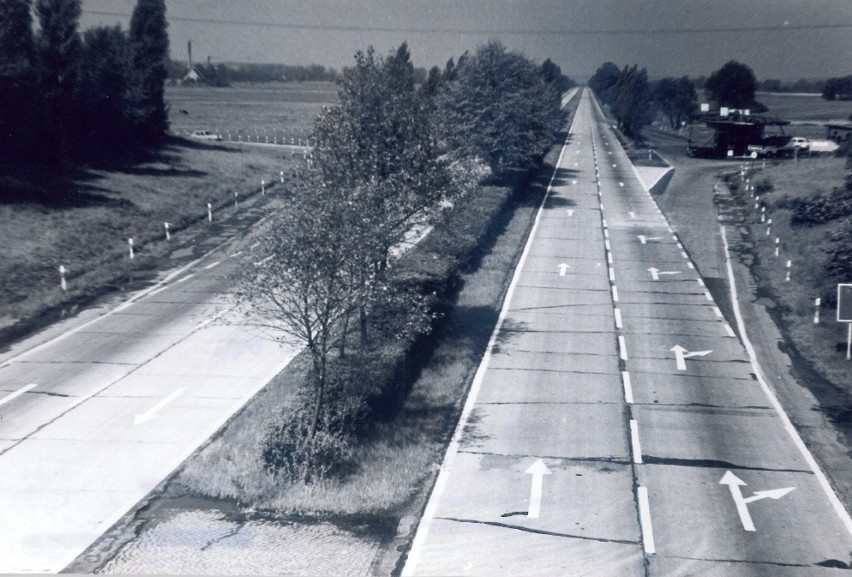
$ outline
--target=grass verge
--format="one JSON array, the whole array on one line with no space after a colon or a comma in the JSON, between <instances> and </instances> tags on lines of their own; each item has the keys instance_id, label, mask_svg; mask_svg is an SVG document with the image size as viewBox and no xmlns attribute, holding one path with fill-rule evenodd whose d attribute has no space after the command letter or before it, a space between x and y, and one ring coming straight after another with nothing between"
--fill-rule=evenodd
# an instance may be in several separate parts
<instances>
[{"instance_id":1,"label":"grass verge","mask_svg":"<svg viewBox=\"0 0 852 577\"><path fill-rule=\"evenodd\" d=\"M832 236L844 226L844 218L829 218L824 222L808 225L794 224L795 204L813 202L815 195L830 193L833 187L843 187L846 159L835 157L806 157L796 161L767 163L765 170L758 170L750 175L760 197L759 201L752 197L752 192L743 190L738 177L730 183L745 215L741 223L746 249L751 255L745 262L751 266L763 297L770 297L768 303L796 350L791 352L807 361L818 374L827 380L848 399L852 392L852 363L845 360L846 325L835 321L837 279L832 277L827 269L830 254L834 249ZM755 202L766 207L765 222L761 223L760 212L754 208ZM818 309L821 322L813 323ZM815 304L817 297L822 301L819 310Z\"/></svg>"}]
</instances>

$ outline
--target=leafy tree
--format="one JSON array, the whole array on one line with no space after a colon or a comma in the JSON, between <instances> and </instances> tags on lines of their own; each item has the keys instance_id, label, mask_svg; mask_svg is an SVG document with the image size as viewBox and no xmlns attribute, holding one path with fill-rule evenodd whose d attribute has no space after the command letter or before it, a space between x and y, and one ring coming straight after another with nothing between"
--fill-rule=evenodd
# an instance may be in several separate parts
<instances>
[{"instance_id":1,"label":"leafy tree","mask_svg":"<svg viewBox=\"0 0 852 577\"><path fill-rule=\"evenodd\" d=\"M455 156L484 159L495 173L502 173L508 170L530 168L548 150L561 116L560 95L554 87L545 83L538 66L521 54L509 51L498 41L492 41L479 48L456 67L457 79L447 84L442 96L442 115L444 119L440 132L442 140Z\"/></svg>"},{"instance_id":2,"label":"leafy tree","mask_svg":"<svg viewBox=\"0 0 852 577\"><path fill-rule=\"evenodd\" d=\"M358 277L363 298L358 309L362 341L367 342L367 315L373 304L377 286L385 290L384 280L392 248L400 243L413 225L426 222L439 212L439 203L453 194L450 177L444 160L440 159L424 101L415 89L413 68L407 45L403 44L387 58L377 57L372 48L356 54L356 65L344 71L339 92L339 105L324 111L317 120L316 139L320 144L314 149L314 164L325 195L346 194L344 198L333 202L343 202L363 220L358 231L359 239L368 236L372 239L355 261L362 267Z\"/></svg>"},{"instance_id":3,"label":"leafy tree","mask_svg":"<svg viewBox=\"0 0 852 577\"><path fill-rule=\"evenodd\" d=\"M653 97L659 108L668 119L672 130L680 127L682 121L686 120L697 110L697 95L692 82L685 76L679 79L667 77L657 82Z\"/></svg>"},{"instance_id":4,"label":"leafy tree","mask_svg":"<svg viewBox=\"0 0 852 577\"><path fill-rule=\"evenodd\" d=\"M0 137L2 141L0 148L0 161L14 161L29 156L35 140L33 136L36 117L35 105L37 102L33 62L35 46L32 30L31 0L5 0L0 3Z\"/></svg>"},{"instance_id":5,"label":"leafy tree","mask_svg":"<svg viewBox=\"0 0 852 577\"><path fill-rule=\"evenodd\" d=\"M560 94L570 90L575 84L569 77L563 74L560 67L549 58L544 61L540 67L540 73L547 84L552 86Z\"/></svg>"},{"instance_id":6,"label":"leafy tree","mask_svg":"<svg viewBox=\"0 0 852 577\"><path fill-rule=\"evenodd\" d=\"M611 62L606 62L597 69L595 73L590 79L588 83L590 87L598 98L603 104L612 105L615 103L617 92L616 86L621 75L621 70L618 66Z\"/></svg>"},{"instance_id":7,"label":"leafy tree","mask_svg":"<svg viewBox=\"0 0 852 577\"><path fill-rule=\"evenodd\" d=\"M426 80L421 89L424 98L429 99L433 98L438 92L443 81L442 72L438 66L435 66L430 69Z\"/></svg>"},{"instance_id":8,"label":"leafy tree","mask_svg":"<svg viewBox=\"0 0 852 577\"><path fill-rule=\"evenodd\" d=\"M80 61L77 99L79 103L82 145L88 157L100 157L126 150L128 143L126 132L128 125L129 110L128 93L128 78L129 56L127 36L119 26L89 29L84 33Z\"/></svg>"},{"instance_id":9,"label":"leafy tree","mask_svg":"<svg viewBox=\"0 0 852 577\"><path fill-rule=\"evenodd\" d=\"M80 47L78 24L81 13L80 0L36 0L35 11L39 19L40 29L35 43L38 86L44 102L44 149L46 164L56 167L64 166L70 159L71 137L71 120L74 116L74 91L77 78L77 69Z\"/></svg>"},{"instance_id":10,"label":"leafy tree","mask_svg":"<svg viewBox=\"0 0 852 577\"><path fill-rule=\"evenodd\" d=\"M643 127L649 123L653 117L651 92L647 78L647 73L646 69L639 70L637 64L630 67L625 66L620 75L616 87L616 98L613 108L613 112L618 122L619 128L626 136L634 138L639 136Z\"/></svg>"},{"instance_id":11,"label":"leafy tree","mask_svg":"<svg viewBox=\"0 0 852 577\"><path fill-rule=\"evenodd\" d=\"M852 99L852 75L844 77L829 78L825 83L822 93L822 97L827 100L847 100Z\"/></svg>"},{"instance_id":12,"label":"leafy tree","mask_svg":"<svg viewBox=\"0 0 852 577\"><path fill-rule=\"evenodd\" d=\"M132 80L130 90L133 116L132 123L135 133L144 144L154 143L161 139L168 127L168 122L164 96L164 86L167 75L166 62L168 58L169 39L167 29L165 0L138 0L131 17L129 35Z\"/></svg>"},{"instance_id":13,"label":"leafy tree","mask_svg":"<svg viewBox=\"0 0 852 577\"><path fill-rule=\"evenodd\" d=\"M754 102L756 83L755 75L750 67L732 60L710 75L706 83L705 87L710 93L713 99L717 101L719 105L737 108L743 108L751 106Z\"/></svg>"}]
</instances>

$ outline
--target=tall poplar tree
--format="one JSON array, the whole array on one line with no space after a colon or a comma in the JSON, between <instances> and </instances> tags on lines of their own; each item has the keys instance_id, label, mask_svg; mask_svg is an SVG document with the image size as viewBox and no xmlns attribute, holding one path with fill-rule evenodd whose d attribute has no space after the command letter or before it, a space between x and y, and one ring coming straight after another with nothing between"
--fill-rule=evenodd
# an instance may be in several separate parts
<instances>
[{"instance_id":1,"label":"tall poplar tree","mask_svg":"<svg viewBox=\"0 0 852 577\"><path fill-rule=\"evenodd\" d=\"M70 160L72 118L74 114L74 98L80 43L78 28L81 11L81 0L36 0L35 11L39 19L40 29L35 42L35 58L38 87L44 101L44 128L43 147L46 163L55 167L65 166Z\"/></svg>"},{"instance_id":2,"label":"tall poplar tree","mask_svg":"<svg viewBox=\"0 0 852 577\"><path fill-rule=\"evenodd\" d=\"M168 127L168 122L164 96L164 85L167 78L166 64L169 51L169 41L167 29L165 0L138 0L131 17L129 34L130 54L132 77L130 91L132 122L136 135L145 143L155 143L162 138Z\"/></svg>"},{"instance_id":3,"label":"tall poplar tree","mask_svg":"<svg viewBox=\"0 0 852 577\"><path fill-rule=\"evenodd\" d=\"M19 160L29 152L34 140L30 133L35 116L33 112L33 103L35 99L35 73L33 65L34 43L30 0L3 0L0 4L0 161L11 162Z\"/></svg>"}]
</instances>

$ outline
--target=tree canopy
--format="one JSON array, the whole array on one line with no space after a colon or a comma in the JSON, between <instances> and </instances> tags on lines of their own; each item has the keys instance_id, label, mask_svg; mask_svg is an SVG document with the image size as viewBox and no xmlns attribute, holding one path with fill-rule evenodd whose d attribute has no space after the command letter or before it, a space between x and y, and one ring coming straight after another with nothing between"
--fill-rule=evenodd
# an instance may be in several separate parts
<instances>
[{"instance_id":1,"label":"tree canopy","mask_svg":"<svg viewBox=\"0 0 852 577\"><path fill-rule=\"evenodd\" d=\"M740 108L750 107L754 102L756 86L756 78L751 68L744 64L731 60L716 71L707 79L705 86L713 99L721 106Z\"/></svg>"}]
</instances>

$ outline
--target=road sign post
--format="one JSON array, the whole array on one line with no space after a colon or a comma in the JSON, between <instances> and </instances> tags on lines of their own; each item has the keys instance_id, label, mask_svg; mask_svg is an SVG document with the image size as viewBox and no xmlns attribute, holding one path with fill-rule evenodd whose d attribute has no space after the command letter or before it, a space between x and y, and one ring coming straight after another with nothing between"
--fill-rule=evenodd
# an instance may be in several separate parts
<instances>
[{"instance_id":1,"label":"road sign post","mask_svg":"<svg viewBox=\"0 0 852 577\"><path fill-rule=\"evenodd\" d=\"M838 289L837 321L848 323L846 360L852 359L852 283L839 283Z\"/></svg>"}]
</instances>

